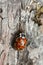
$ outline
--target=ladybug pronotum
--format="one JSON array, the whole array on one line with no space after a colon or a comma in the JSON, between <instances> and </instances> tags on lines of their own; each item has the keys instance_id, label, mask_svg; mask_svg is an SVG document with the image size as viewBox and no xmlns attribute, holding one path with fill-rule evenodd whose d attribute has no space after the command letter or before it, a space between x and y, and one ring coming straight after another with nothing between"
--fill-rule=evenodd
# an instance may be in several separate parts
<instances>
[{"instance_id":1,"label":"ladybug pronotum","mask_svg":"<svg viewBox=\"0 0 43 65\"><path fill-rule=\"evenodd\" d=\"M17 50L21 50L25 48L27 43L27 40L24 33L19 33L18 36L16 36L15 42L13 42L13 48ZM14 41L14 40L13 41Z\"/></svg>"}]
</instances>

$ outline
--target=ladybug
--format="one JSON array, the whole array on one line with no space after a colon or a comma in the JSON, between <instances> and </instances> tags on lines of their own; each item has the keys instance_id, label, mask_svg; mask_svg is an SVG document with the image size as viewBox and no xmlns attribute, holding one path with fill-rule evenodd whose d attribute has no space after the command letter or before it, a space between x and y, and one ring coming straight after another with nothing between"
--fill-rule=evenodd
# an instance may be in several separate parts
<instances>
[{"instance_id":1,"label":"ladybug","mask_svg":"<svg viewBox=\"0 0 43 65\"><path fill-rule=\"evenodd\" d=\"M15 48L16 46L16 49L20 50L25 48L27 41L27 39L23 36L19 35L21 36L17 38L15 43L14 46ZM20 34L22 34L21 32Z\"/></svg>"},{"instance_id":2,"label":"ladybug","mask_svg":"<svg viewBox=\"0 0 43 65\"><path fill-rule=\"evenodd\" d=\"M25 33L20 33L14 36L16 37L12 40L14 41L15 38L15 42L13 42L13 48L17 50L21 50L25 48L27 43L27 40L25 36Z\"/></svg>"}]
</instances>

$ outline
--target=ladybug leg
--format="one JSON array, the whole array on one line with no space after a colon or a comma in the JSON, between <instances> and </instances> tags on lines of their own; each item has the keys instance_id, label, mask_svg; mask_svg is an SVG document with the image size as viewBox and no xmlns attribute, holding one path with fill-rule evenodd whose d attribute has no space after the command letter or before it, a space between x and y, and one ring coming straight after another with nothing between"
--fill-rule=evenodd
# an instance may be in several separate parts
<instances>
[{"instance_id":1,"label":"ladybug leg","mask_svg":"<svg viewBox=\"0 0 43 65\"><path fill-rule=\"evenodd\" d=\"M30 42L28 42L26 46L29 46L30 44Z\"/></svg>"},{"instance_id":2,"label":"ladybug leg","mask_svg":"<svg viewBox=\"0 0 43 65\"><path fill-rule=\"evenodd\" d=\"M11 33L12 36L15 36L13 35L15 34Z\"/></svg>"},{"instance_id":3,"label":"ladybug leg","mask_svg":"<svg viewBox=\"0 0 43 65\"><path fill-rule=\"evenodd\" d=\"M17 59L19 59L19 50L17 53Z\"/></svg>"}]
</instances>

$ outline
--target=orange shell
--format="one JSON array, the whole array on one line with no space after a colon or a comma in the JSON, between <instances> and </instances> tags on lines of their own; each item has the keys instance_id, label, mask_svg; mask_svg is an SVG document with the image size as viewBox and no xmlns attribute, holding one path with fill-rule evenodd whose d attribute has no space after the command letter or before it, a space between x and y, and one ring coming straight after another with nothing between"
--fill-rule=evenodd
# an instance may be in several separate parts
<instances>
[{"instance_id":1,"label":"orange shell","mask_svg":"<svg viewBox=\"0 0 43 65\"><path fill-rule=\"evenodd\" d=\"M24 37L25 38L19 37L21 38L17 38L15 43L14 46L17 50L21 50L24 49L27 43L27 39Z\"/></svg>"}]
</instances>

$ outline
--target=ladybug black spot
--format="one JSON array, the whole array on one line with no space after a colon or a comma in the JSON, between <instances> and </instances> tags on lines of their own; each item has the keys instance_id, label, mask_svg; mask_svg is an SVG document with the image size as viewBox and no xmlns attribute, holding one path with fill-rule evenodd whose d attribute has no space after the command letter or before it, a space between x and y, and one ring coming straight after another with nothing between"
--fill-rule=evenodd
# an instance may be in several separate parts
<instances>
[{"instance_id":1,"label":"ladybug black spot","mask_svg":"<svg viewBox=\"0 0 43 65\"><path fill-rule=\"evenodd\" d=\"M0 9L0 13L4 12L3 11L1 7Z\"/></svg>"}]
</instances>

